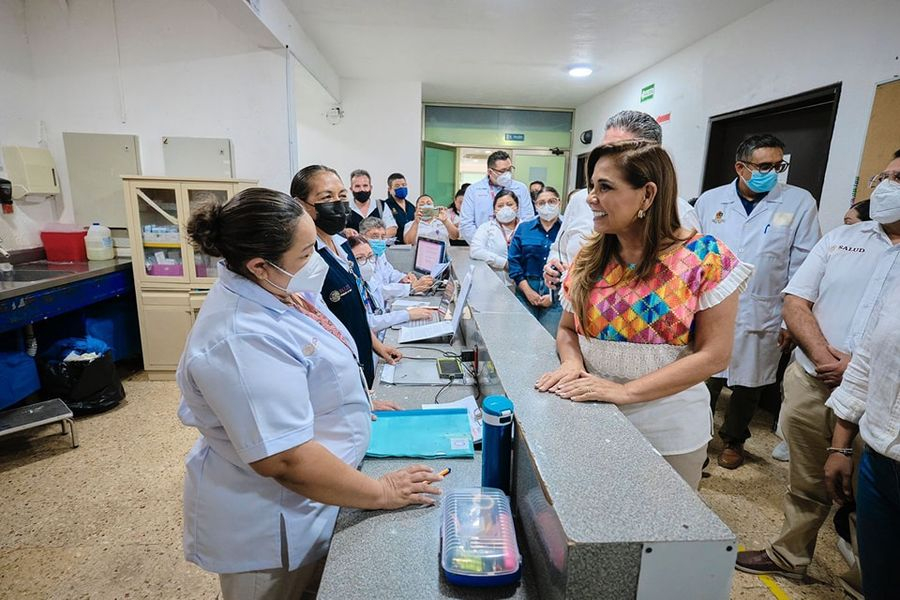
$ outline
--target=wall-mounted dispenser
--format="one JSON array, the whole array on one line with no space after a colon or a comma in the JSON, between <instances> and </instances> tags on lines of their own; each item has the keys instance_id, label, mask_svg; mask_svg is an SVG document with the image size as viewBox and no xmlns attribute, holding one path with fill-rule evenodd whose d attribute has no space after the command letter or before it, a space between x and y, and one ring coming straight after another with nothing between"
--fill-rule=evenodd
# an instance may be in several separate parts
<instances>
[{"instance_id":1,"label":"wall-mounted dispenser","mask_svg":"<svg viewBox=\"0 0 900 600\"><path fill-rule=\"evenodd\" d=\"M48 150L44 148L36 148L17 146L3 146L2 152L7 174L11 180L13 198L19 198L31 194L53 195L60 193L59 180L53 159Z\"/></svg>"}]
</instances>

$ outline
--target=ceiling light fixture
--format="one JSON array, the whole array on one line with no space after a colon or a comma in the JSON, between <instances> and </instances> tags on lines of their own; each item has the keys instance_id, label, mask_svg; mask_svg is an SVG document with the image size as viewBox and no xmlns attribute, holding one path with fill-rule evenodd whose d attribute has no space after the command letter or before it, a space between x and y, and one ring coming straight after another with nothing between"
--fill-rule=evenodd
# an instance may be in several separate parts
<instances>
[{"instance_id":1,"label":"ceiling light fixture","mask_svg":"<svg viewBox=\"0 0 900 600\"><path fill-rule=\"evenodd\" d=\"M587 66L582 65L569 68L568 74L573 77L581 78L586 77L592 74L592 69Z\"/></svg>"}]
</instances>

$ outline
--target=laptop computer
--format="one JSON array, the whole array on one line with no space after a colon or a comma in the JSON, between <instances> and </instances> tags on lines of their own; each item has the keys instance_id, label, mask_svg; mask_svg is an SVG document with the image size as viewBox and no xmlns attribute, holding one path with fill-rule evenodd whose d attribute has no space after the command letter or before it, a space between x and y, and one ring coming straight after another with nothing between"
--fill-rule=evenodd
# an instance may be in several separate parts
<instances>
[{"instance_id":1,"label":"laptop computer","mask_svg":"<svg viewBox=\"0 0 900 600\"><path fill-rule=\"evenodd\" d=\"M436 265L446 262L446 243L440 240L423 237L419 237L416 242L413 271L420 275L430 275Z\"/></svg>"},{"instance_id":2,"label":"laptop computer","mask_svg":"<svg viewBox=\"0 0 900 600\"><path fill-rule=\"evenodd\" d=\"M471 289L473 280L474 264L469 269L462 283L457 297L452 319L418 326L401 326L398 342L403 343L431 341L452 341L458 329L464 307Z\"/></svg>"},{"instance_id":3,"label":"laptop computer","mask_svg":"<svg viewBox=\"0 0 900 600\"><path fill-rule=\"evenodd\" d=\"M409 321L405 323L395 325L391 328L398 330L404 327L418 327L438 322L449 317L449 311L455 290L455 285L453 281L448 281L447 285L444 287L439 304L429 317L424 319ZM392 303L392 308L397 308L402 309L411 306L429 305L425 302L407 305L407 302L402 299Z\"/></svg>"}]
</instances>

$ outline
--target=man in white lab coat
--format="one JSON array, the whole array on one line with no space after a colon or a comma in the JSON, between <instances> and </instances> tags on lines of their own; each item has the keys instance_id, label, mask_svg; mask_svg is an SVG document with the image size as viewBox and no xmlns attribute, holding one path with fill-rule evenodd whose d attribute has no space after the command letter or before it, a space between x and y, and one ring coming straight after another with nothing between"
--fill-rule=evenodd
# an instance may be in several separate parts
<instances>
[{"instance_id":1,"label":"man in white lab coat","mask_svg":"<svg viewBox=\"0 0 900 600\"><path fill-rule=\"evenodd\" d=\"M589 235L593 233L593 213L587 203L588 189L583 189L576 192L571 196L566 208L561 228L552 246L544 272L545 283L553 290L557 284L561 274L566 270ZM636 139L644 139L662 144L662 129L658 122L649 114L632 110L624 110L613 115L606 121L604 137L601 141L601 145L620 141ZM682 226L687 229L701 230L694 208L686 201L679 196L677 207ZM588 180L591 174L587 174Z\"/></svg>"},{"instance_id":2,"label":"man in white lab coat","mask_svg":"<svg viewBox=\"0 0 900 600\"><path fill-rule=\"evenodd\" d=\"M488 158L486 177L471 185L466 189L461 210L459 228L461 236L470 244L478 227L492 217L494 213L493 199L501 189L510 189L518 199L518 217L520 222L528 220L535 215L529 189L526 185L513 179L515 169L508 153L502 150L494 151Z\"/></svg>"},{"instance_id":3,"label":"man in white lab coat","mask_svg":"<svg viewBox=\"0 0 900 600\"><path fill-rule=\"evenodd\" d=\"M774 382L781 353L789 344L788 330L782 330L782 292L820 237L816 203L808 191L778 182L778 173L786 171L788 164L784 159L784 144L772 134L759 134L748 137L737 147L735 169L738 177L729 184L707 191L699 197L695 206L703 232L723 241L742 261L756 266L747 291L741 295L732 358L728 369L708 382L714 404L723 386L731 388L732 396L720 434L726 445L717 462L724 468L735 469L744 463L743 444L750 435L749 426L759 401L763 387Z\"/></svg>"}]
</instances>

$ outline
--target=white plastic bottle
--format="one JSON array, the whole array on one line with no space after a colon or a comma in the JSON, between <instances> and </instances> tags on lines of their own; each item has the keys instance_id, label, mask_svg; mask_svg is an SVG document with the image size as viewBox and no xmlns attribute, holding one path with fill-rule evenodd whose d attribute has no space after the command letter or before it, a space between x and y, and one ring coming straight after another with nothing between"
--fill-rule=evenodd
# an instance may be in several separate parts
<instances>
[{"instance_id":1,"label":"white plastic bottle","mask_svg":"<svg viewBox=\"0 0 900 600\"><path fill-rule=\"evenodd\" d=\"M115 252L110 229L97 223L93 223L89 229L85 238L85 244L88 260L112 260L115 256Z\"/></svg>"}]
</instances>

